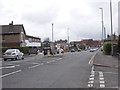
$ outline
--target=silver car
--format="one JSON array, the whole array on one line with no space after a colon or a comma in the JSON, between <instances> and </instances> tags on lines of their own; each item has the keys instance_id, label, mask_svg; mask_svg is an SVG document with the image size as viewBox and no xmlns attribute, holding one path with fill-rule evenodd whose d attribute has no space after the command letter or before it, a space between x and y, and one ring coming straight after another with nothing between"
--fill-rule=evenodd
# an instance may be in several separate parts
<instances>
[{"instance_id":1,"label":"silver car","mask_svg":"<svg viewBox=\"0 0 120 90\"><path fill-rule=\"evenodd\" d=\"M16 60L20 59L24 59L24 54L23 53L18 50L20 49L10 49L6 50L6 51L3 56L4 61L6 61L8 59Z\"/></svg>"}]
</instances>

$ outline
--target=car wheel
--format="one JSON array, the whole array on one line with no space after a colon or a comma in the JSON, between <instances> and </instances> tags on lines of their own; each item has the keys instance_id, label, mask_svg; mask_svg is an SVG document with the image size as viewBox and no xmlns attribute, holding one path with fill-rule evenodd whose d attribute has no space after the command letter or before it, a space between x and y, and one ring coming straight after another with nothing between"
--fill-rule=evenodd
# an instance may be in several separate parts
<instances>
[{"instance_id":1,"label":"car wheel","mask_svg":"<svg viewBox=\"0 0 120 90\"><path fill-rule=\"evenodd\" d=\"M24 58L24 56L22 56L22 61Z\"/></svg>"},{"instance_id":2,"label":"car wheel","mask_svg":"<svg viewBox=\"0 0 120 90\"><path fill-rule=\"evenodd\" d=\"M4 59L4 61L7 61L7 59Z\"/></svg>"},{"instance_id":3,"label":"car wheel","mask_svg":"<svg viewBox=\"0 0 120 90\"><path fill-rule=\"evenodd\" d=\"M20 58L17 56L16 59L17 60Z\"/></svg>"}]
</instances>

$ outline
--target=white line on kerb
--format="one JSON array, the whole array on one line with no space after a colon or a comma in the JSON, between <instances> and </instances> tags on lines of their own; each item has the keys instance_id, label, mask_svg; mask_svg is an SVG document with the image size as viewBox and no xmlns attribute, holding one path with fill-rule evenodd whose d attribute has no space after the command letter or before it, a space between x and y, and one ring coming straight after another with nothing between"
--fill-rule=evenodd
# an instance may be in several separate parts
<instances>
[{"instance_id":1,"label":"white line on kerb","mask_svg":"<svg viewBox=\"0 0 120 90\"><path fill-rule=\"evenodd\" d=\"M20 70L13 72L6 74L5 74L1 76L0 77L3 77L11 75L22 71L23 70Z\"/></svg>"}]
</instances>

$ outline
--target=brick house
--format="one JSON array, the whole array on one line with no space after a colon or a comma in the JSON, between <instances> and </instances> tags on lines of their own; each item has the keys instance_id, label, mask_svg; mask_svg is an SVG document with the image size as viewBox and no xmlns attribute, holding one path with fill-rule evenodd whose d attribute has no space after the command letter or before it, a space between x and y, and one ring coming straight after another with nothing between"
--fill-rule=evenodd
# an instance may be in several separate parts
<instances>
[{"instance_id":1,"label":"brick house","mask_svg":"<svg viewBox=\"0 0 120 90\"><path fill-rule=\"evenodd\" d=\"M68 45L67 40L63 40L61 39L57 41L55 41L55 43L56 45L65 50L66 49L68 49Z\"/></svg>"},{"instance_id":2,"label":"brick house","mask_svg":"<svg viewBox=\"0 0 120 90\"><path fill-rule=\"evenodd\" d=\"M2 42L2 47L26 47L24 46L31 47L35 47L33 46L37 47L41 47L41 38L31 36L27 35L26 34L23 24L21 24L13 25L13 20L10 24L9 22L9 25L1 25L0 28L2 32L0 33L0 37L2 37L2 41L1 44Z\"/></svg>"},{"instance_id":3,"label":"brick house","mask_svg":"<svg viewBox=\"0 0 120 90\"><path fill-rule=\"evenodd\" d=\"M26 35L25 40L26 46L31 47L41 47L41 38L28 35Z\"/></svg>"},{"instance_id":4,"label":"brick house","mask_svg":"<svg viewBox=\"0 0 120 90\"><path fill-rule=\"evenodd\" d=\"M25 45L25 36L26 34L23 24L13 25L13 20L10 24L9 22L9 25L1 25L0 28L2 29L2 33L1 31L0 36L2 36L2 47L24 47Z\"/></svg>"},{"instance_id":5,"label":"brick house","mask_svg":"<svg viewBox=\"0 0 120 90\"><path fill-rule=\"evenodd\" d=\"M101 44L102 43L98 40L89 39L85 39L80 41L75 41L71 42L71 46L72 46L85 45L87 49L88 48L93 47L93 48L95 47L99 47Z\"/></svg>"}]
</instances>

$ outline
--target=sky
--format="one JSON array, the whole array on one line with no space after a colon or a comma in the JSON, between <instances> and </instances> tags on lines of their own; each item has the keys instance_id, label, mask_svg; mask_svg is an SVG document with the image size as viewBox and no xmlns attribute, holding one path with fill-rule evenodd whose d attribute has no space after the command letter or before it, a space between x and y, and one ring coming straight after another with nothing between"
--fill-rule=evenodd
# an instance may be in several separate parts
<instances>
[{"instance_id":1,"label":"sky","mask_svg":"<svg viewBox=\"0 0 120 90\"><path fill-rule=\"evenodd\" d=\"M110 18L109 1L111 0L0 0L0 25L8 25L12 20L14 24L23 24L27 35L31 35L34 36L39 37L43 40L48 37L52 40L52 24L53 22L54 40L64 39L63 40L67 39L68 35L68 32L66 31L69 31L69 35L70 41L79 41L83 39L89 39L100 40L101 38L101 14L101 10L98 8L103 8L104 13L104 25L106 28L107 35L108 34L110 34ZM120 0L112 0L112 4L113 10L112 8L113 14L113 33L114 31L117 35L118 33L118 1Z\"/></svg>"}]
</instances>

